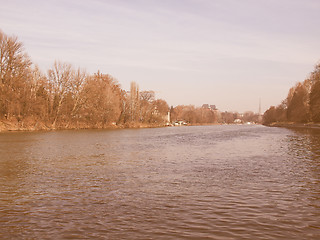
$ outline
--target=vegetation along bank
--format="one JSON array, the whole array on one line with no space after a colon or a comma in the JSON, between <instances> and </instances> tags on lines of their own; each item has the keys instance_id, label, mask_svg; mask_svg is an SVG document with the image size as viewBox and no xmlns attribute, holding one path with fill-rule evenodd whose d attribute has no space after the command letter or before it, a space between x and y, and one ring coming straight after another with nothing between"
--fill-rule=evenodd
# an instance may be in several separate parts
<instances>
[{"instance_id":1,"label":"vegetation along bank","mask_svg":"<svg viewBox=\"0 0 320 240\"><path fill-rule=\"evenodd\" d=\"M318 63L310 74L308 78L302 82L298 82L295 86L290 89L286 98L277 106L272 106L264 113L263 120L263 124L270 126L277 126L298 127L315 128L319 128L320 124L320 63Z\"/></svg>"},{"instance_id":2,"label":"vegetation along bank","mask_svg":"<svg viewBox=\"0 0 320 240\"><path fill-rule=\"evenodd\" d=\"M35 130L106 128L120 128L157 127L169 125L176 122L185 122L189 125L199 125L223 123L232 123L236 121L247 122L255 122L259 121L260 116L251 112L247 112L241 115L235 112L221 112L212 105L205 104L201 107L196 107L192 105L181 105L170 108L164 99L156 99L154 91L140 91L137 83L131 82L130 91L124 90L116 79L110 75L99 72L91 74L80 68L76 68L70 64L56 61L51 68L44 73L33 63L25 51L22 43L18 41L17 37L7 35L0 30L0 131Z\"/></svg>"}]
</instances>

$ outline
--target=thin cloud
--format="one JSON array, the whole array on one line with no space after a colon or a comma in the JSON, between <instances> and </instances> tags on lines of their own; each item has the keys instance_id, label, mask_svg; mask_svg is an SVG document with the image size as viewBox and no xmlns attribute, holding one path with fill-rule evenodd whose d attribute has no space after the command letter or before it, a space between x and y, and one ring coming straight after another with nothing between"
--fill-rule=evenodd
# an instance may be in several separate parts
<instances>
[{"instance_id":1,"label":"thin cloud","mask_svg":"<svg viewBox=\"0 0 320 240\"><path fill-rule=\"evenodd\" d=\"M300 81L310 72L320 56L319 42L320 38L320 31L318 27L320 5L319 1L258 1L248 0L242 1L230 0L226 1L192 0L149 1L145 0L125 1L80 0L76 1L32 1L12 0L1 3L1 28L7 34L16 34L25 45L34 62L38 64L45 72L57 58L85 68L90 72L100 71L112 74L125 86L129 86L130 81L137 81L141 86L157 91L157 87L171 106L179 103L201 105L205 102L219 103L222 109L236 109L241 102L241 110L256 110L255 98L264 95L266 108L274 102L280 102L285 96L288 90L295 82ZM242 100L237 97L227 93L232 85L237 86L238 91L253 97L250 102L247 97ZM281 79L281 87L277 90L269 84L274 84ZM176 89L184 89L183 92Z\"/></svg>"}]
</instances>

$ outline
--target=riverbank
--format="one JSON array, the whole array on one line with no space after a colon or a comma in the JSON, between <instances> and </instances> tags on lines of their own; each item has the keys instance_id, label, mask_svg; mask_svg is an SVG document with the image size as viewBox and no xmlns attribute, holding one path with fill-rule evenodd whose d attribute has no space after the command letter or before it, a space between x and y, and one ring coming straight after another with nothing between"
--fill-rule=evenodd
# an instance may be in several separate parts
<instances>
[{"instance_id":1,"label":"riverbank","mask_svg":"<svg viewBox=\"0 0 320 240\"><path fill-rule=\"evenodd\" d=\"M8 132L31 131L43 131L66 130L70 130L93 129L118 129L133 128L131 129L140 128L152 128L165 127L165 124L152 124L138 123L114 124L108 124L102 125L104 124L93 125L81 123L73 124L69 124L54 126L50 123L37 122L29 121L14 121L0 120L0 132Z\"/></svg>"},{"instance_id":2,"label":"riverbank","mask_svg":"<svg viewBox=\"0 0 320 240\"><path fill-rule=\"evenodd\" d=\"M265 126L272 127L276 127L293 128L307 128L320 129L320 124L312 123L300 123L284 122L276 122L274 123L268 124L264 124Z\"/></svg>"},{"instance_id":3,"label":"riverbank","mask_svg":"<svg viewBox=\"0 0 320 240\"><path fill-rule=\"evenodd\" d=\"M20 132L27 131L25 132L40 131L48 131L63 130L100 129L128 129L151 128L174 127L180 127L178 126L163 124L157 124L139 123L131 122L123 124L115 124L117 123L103 125L103 124L92 125L83 123L61 124L54 127L52 123L37 122L31 121L20 121L20 122L16 120L12 121L4 120L0 120L0 132ZM203 126L226 125L245 125L243 124L237 124L231 123L233 124L217 123L205 123L199 124L193 124L181 125L184 126Z\"/></svg>"}]
</instances>

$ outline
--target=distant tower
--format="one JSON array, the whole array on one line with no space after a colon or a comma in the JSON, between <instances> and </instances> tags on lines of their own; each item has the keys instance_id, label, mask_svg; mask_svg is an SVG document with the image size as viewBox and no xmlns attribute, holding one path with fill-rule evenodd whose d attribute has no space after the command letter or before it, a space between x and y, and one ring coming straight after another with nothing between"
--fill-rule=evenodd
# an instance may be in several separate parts
<instances>
[{"instance_id":1,"label":"distant tower","mask_svg":"<svg viewBox=\"0 0 320 240\"><path fill-rule=\"evenodd\" d=\"M263 122L263 116L261 110L261 98L259 98L259 110L258 119L257 123L262 124Z\"/></svg>"},{"instance_id":2,"label":"distant tower","mask_svg":"<svg viewBox=\"0 0 320 240\"><path fill-rule=\"evenodd\" d=\"M259 115L261 115L261 98L259 98Z\"/></svg>"}]
</instances>

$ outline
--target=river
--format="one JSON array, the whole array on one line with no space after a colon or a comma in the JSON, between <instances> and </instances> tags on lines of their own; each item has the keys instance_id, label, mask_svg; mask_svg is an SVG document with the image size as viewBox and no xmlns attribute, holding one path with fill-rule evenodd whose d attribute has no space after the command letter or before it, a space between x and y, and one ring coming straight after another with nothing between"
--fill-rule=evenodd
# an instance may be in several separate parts
<instances>
[{"instance_id":1,"label":"river","mask_svg":"<svg viewBox=\"0 0 320 240\"><path fill-rule=\"evenodd\" d=\"M0 133L0 239L224 239L320 239L320 130L292 130L281 128L270 128L262 126L229 125L221 126L174 127L146 129L58 131L44 132L14 132Z\"/></svg>"}]
</instances>

